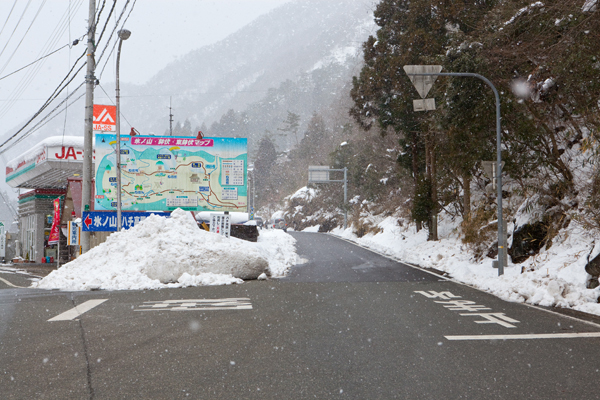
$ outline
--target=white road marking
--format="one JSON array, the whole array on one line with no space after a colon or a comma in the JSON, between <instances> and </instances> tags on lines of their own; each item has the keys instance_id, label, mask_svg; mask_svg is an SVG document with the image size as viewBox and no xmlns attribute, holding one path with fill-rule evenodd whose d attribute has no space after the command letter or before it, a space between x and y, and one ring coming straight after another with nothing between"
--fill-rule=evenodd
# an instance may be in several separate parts
<instances>
[{"instance_id":1,"label":"white road marking","mask_svg":"<svg viewBox=\"0 0 600 400\"><path fill-rule=\"evenodd\" d=\"M79 305L74 308L67 311L48 320L49 321L63 321L72 320L95 307L108 300L109 299L95 299L93 300L89 300Z\"/></svg>"},{"instance_id":2,"label":"white road marking","mask_svg":"<svg viewBox=\"0 0 600 400\"><path fill-rule=\"evenodd\" d=\"M140 307L144 309L137 309L133 311L158 311L162 310L177 311L215 310L220 310L253 309L249 298L227 298L223 299L187 299L179 300L149 301L145 302Z\"/></svg>"},{"instance_id":3,"label":"white road marking","mask_svg":"<svg viewBox=\"0 0 600 400\"><path fill-rule=\"evenodd\" d=\"M581 333L559 333L537 334L518 334L496 335L467 335L447 336L443 336L448 340L456 341L463 340L516 340L539 339L552 339L575 338L591 338L600 337L600 332L585 332Z\"/></svg>"},{"instance_id":4,"label":"white road marking","mask_svg":"<svg viewBox=\"0 0 600 400\"><path fill-rule=\"evenodd\" d=\"M25 287L15 285L10 282L9 281L2 278L0 278L0 282L1 281L12 287L19 288L23 288Z\"/></svg>"}]
</instances>

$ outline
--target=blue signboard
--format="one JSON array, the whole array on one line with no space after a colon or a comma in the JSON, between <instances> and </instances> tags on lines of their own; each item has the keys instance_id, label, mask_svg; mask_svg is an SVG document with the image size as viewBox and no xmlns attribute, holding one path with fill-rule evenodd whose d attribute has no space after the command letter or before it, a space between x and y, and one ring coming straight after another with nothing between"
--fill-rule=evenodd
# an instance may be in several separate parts
<instances>
[{"instance_id":1,"label":"blue signboard","mask_svg":"<svg viewBox=\"0 0 600 400\"><path fill-rule=\"evenodd\" d=\"M90 212L84 211L82 218L82 231L105 231L112 232L117 230L117 213L114 211L98 211ZM145 219L152 214L156 214L167 217L170 217L170 213L166 212L131 212L123 211L121 216L122 218L122 229L129 229Z\"/></svg>"}]
</instances>

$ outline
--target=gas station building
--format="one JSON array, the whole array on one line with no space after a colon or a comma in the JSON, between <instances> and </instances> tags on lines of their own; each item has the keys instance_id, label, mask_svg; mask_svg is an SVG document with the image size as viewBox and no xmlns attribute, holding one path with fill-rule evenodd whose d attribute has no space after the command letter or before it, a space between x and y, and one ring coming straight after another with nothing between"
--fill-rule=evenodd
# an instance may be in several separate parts
<instances>
[{"instance_id":1,"label":"gas station building","mask_svg":"<svg viewBox=\"0 0 600 400\"><path fill-rule=\"evenodd\" d=\"M21 190L18 199L18 218L19 226L17 255L28 261L40 262L44 256L58 260L58 246L47 244L53 217L53 201L57 198L61 198L61 219L60 262L69 262L76 250L67 245L66 230L67 222L76 218L81 218L81 175L83 168L83 137L59 136L45 139L23 154L7 163L6 170L6 183L12 187Z\"/></svg>"}]
</instances>

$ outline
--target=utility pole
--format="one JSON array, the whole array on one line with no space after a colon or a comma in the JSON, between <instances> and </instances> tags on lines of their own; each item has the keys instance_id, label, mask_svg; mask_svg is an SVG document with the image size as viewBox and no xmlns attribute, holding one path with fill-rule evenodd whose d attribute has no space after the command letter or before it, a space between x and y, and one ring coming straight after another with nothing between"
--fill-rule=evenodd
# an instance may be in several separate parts
<instances>
[{"instance_id":1,"label":"utility pole","mask_svg":"<svg viewBox=\"0 0 600 400\"><path fill-rule=\"evenodd\" d=\"M95 49L95 0L89 0L89 5L87 55L87 69L85 78L86 84L85 118L83 163L82 186L82 211L90 211L90 202L92 195L91 191L92 187L92 170L93 148L93 99L94 85L96 79L94 75L95 69L95 59L94 55ZM87 252L90 248L90 232L81 231L81 239L82 253Z\"/></svg>"}]
</instances>

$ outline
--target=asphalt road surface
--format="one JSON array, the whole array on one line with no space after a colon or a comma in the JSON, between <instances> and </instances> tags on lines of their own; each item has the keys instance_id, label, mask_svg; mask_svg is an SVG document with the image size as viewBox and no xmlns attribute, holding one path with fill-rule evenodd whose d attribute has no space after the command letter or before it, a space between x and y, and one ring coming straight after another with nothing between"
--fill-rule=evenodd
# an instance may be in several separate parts
<instances>
[{"instance_id":1,"label":"asphalt road surface","mask_svg":"<svg viewBox=\"0 0 600 400\"><path fill-rule=\"evenodd\" d=\"M393 399L600 399L596 383L600 375L597 351L600 340L600 324L506 301L386 258L328 235L312 233L292 233L298 241L298 252L307 262L294 268L286 279L248 282L240 285L145 291L122 291L64 292L16 288L28 285L28 276L0 273L0 358L0 399Z\"/></svg>"}]
</instances>

